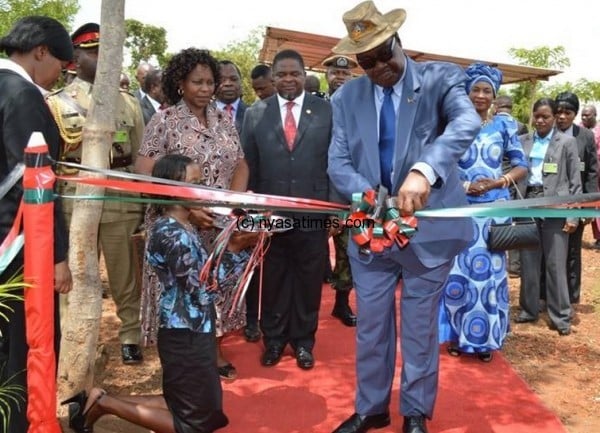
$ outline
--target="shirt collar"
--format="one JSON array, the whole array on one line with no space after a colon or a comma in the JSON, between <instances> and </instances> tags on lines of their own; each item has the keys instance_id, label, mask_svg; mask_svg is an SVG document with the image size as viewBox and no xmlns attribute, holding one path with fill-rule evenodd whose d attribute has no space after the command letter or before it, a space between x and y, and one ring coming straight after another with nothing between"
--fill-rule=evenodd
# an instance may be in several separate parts
<instances>
[{"instance_id":1,"label":"shirt collar","mask_svg":"<svg viewBox=\"0 0 600 433\"><path fill-rule=\"evenodd\" d=\"M564 131L560 131L562 132L568 136L570 136L568 137L574 136L573 125L572 123L571 126Z\"/></svg>"},{"instance_id":2,"label":"shirt collar","mask_svg":"<svg viewBox=\"0 0 600 433\"><path fill-rule=\"evenodd\" d=\"M299 106L302 107L305 96L305 92L303 91L298 97L293 100L294 103ZM287 102L291 102L289 100L282 98L278 93L277 95L278 103L280 107L280 109L282 109L286 108L286 106Z\"/></svg>"},{"instance_id":3,"label":"shirt collar","mask_svg":"<svg viewBox=\"0 0 600 433\"><path fill-rule=\"evenodd\" d=\"M534 131L533 137L535 142L536 141L542 143L549 143L551 140L553 136L555 129L554 127L545 137L540 137L537 132L538 131Z\"/></svg>"},{"instance_id":4,"label":"shirt collar","mask_svg":"<svg viewBox=\"0 0 600 433\"><path fill-rule=\"evenodd\" d=\"M217 108L221 110L221 111L225 111L225 108L228 104L223 102L219 100L217 100L216 103ZM234 108L233 109L233 111L236 113L240 102L240 98L239 98L229 104Z\"/></svg>"},{"instance_id":5,"label":"shirt collar","mask_svg":"<svg viewBox=\"0 0 600 433\"><path fill-rule=\"evenodd\" d=\"M48 95L49 91L43 88L33 81L31 77L23 67L17 63L9 59L0 59L0 69L9 70L16 73L29 82L35 85L39 90L43 96Z\"/></svg>"}]
</instances>

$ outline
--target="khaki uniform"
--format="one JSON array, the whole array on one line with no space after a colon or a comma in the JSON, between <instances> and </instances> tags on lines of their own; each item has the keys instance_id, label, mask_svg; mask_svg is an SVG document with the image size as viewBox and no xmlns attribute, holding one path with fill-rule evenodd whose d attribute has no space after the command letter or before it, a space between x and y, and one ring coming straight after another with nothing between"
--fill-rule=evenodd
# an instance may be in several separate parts
<instances>
[{"instance_id":1,"label":"khaki uniform","mask_svg":"<svg viewBox=\"0 0 600 433\"><path fill-rule=\"evenodd\" d=\"M122 323L119 335L122 344L139 344L141 330L139 317L140 305L140 291L134 264L134 253L130 238L141 222L143 209L141 204L109 200L104 202L99 229L99 241L104 255L111 294L115 302L118 316ZM76 77L71 84L47 97L47 101L59 127L63 142L60 159L64 161L80 163L83 144L81 140L83 128L91 101L92 85ZM121 91L118 103L115 131L111 152L106 156L112 170L132 172L133 163L141 143L144 124L140 107L135 97L125 91ZM58 189L61 194L75 195L76 183L59 181ZM62 203L69 224L74 200L66 199ZM78 170L60 166L61 174L75 174ZM125 194L106 190L105 195L124 196Z\"/></svg>"}]
</instances>

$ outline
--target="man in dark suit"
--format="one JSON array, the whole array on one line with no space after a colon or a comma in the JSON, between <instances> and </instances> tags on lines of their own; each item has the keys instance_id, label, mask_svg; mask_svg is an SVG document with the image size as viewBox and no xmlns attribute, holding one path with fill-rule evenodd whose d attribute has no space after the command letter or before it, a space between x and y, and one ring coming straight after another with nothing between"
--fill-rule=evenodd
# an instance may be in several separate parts
<instances>
[{"instance_id":1,"label":"man in dark suit","mask_svg":"<svg viewBox=\"0 0 600 433\"><path fill-rule=\"evenodd\" d=\"M242 92L241 87L241 72L236 64L228 60L223 60L219 62L220 70L220 83L216 93L216 104L219 109L227 113L234 121L236 129L240 133L247 105L242 101L241 96Z\"/></svg>"},{"instance_id":2,"label":"man in dark suit","mask_svg":"<svg viewBox=\"0 0 600 433\"><path fill-rule=\"evenodd\" d=\"M424 207L439 208L465 205L466 199L456 163L473 141L480 128L481 121L465 91L465 74L458 66L440 62L415 63L404 54L397 31L406 19L406 12L400 8L382 15L371 1L365 1L343 15L348 34L332 50L339 54L354 54L365 75L344 84L332 97L333 135L329 153L329 174L334 187L349 201L353 194L384 186L397 203L401 215L410 215ZM403 433L427 433L426 418L431 418L437 393L439 364L438 319L441 294L455 257L473 238L472 223L466 218L418 218L418 231L404 248L393 245L376 254L361 250L354 240L349 243L348 250L357 301L358 313L356 351L357 390L354 413L336 429L334 433L363 433L372 428L381 428L390 424L389 407L396 360L397 337L395 296L400 276L402 276L400 337L402 360L400 412L404 415Z\"/></svg>"},{"instance_id":3,"label":"man in dark suit","mask_svg":"<svg viewBox=\"0 0 600 433\"><path fill-rule=\"evenodd\" d=\"M573 123L579 108L579 101L577 96L570 92L562 92L554 99L557 104L556 125L559 130L569 136L576 137L580 161L580 169L582 189L583 193L598 192L598 159L594 135L590 130L581 127ZM571 303L579 303L581 290L581 253L583 232L585 225L592 220L585 219L578 226L576 231L569 236L569 243L567 259L567 281Z\"/></svg>"},{"instance_id":4,"label":"man in dark suit","mask_svg":"<svg viewBox=\"0 0 600 433\"><path fill-rule=\"evenodd\" d=\"M59 156L60 142L59 131L42 96L54 85L61 71L72 58L73 49L69 35L64 27L51 17L24 17L18 21L6 36L0 39L0 51L8 54L8 59L0 59L0 148L0 183L4 182L19 163L24 163L24 152L33 132L42 133L48 145L50 156L56 160ZM4 424L8 432L27 432L27 357L28 349L25 332L25 316L23 300L5 299L0 320L0 384L24 387L24 401L19 398L6 398L2 408ZM54 227L48 227L54 231L54 252L45 250L44 254L54 254L55 293L66 293L71 290L72 282L68 264L68 232L64 222L60 200L55 200L54 205ZM4 240L11 228L23 195L22 181L18 180L0 199L0 244ZM24 257L21 249L4 270L0 268L0 285L23 272ZM60 331L58 319L58 299L55 295L55 350L57 356ZM22 289L13 294L23 296Z\"/></svg>"},{"instance_id":5,"label":"man in dark suit","mask_svg":"<svg viewBox=\"0 0 600 433\"><path fill-rule=\"evenodd\" d=\"M273 59L273 74L278 94L257 102L246 110L241 140L250 172L249 189L261 193L325 200L329 199L329 183L326 171L331 129L331 108L327 101L304 92L305 71L303 58L294 50L282 50ZM260 362L265 366L272 366L278 363L288 342L294 349L298 367L308 370L314 366L313 350L317 328L326 251L327 234L324 215L293 213L294 228L286 232L273 234L264 265L261 326L265 348Z\"/></svg>"},{"instance_id":6,"label":"man in dark suit","mask_svg":"<svg viewBox=\"0 0 600 433\"><path fill-rule=\"evenodd\" d=\"M144 124L147 124L155 113L160 109L164 99L161 82L162 78L162 71L157 69L153 69L148 72L144 80L143 90L145 94L140 103L144 120Z\"/></svg>"},{"instance_id":7,"label":"man in dark suit","mask_svg":"<svg viewBox=\"0 0 600 433\"><path fill-rule=\"evenodd\" d=\"M138 83L138 89L133 93L140 103L145 95L144 89L143 91L145 77L149 71L154 69L153 66L145 62L141 62L138 66L136 73L136 79Z\"/></svg>"}]
</instances>

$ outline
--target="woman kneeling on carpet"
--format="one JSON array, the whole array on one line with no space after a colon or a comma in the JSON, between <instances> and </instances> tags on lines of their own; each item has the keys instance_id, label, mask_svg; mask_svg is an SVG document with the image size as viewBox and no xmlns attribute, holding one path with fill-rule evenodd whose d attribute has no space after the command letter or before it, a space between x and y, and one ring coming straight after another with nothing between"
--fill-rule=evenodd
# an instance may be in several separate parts
<instances>
[{"instance_id":1,"label":"woman kneeling on carpet","mask_svg":"<svg viewBox=\"0 0 600 433\"><path fill-rule=\"evenodd\" d=\"M103 415L112 414L130 422L161 433L181 433L212 432L228 424L228 420L222 410L222 391L216 360L215 313L213 297L199 281L199 272L208 257L196 230L189 221L190 208L177 204L162 206L158 210L159 216L149 233L146 249L146 258L156 273L161 284L159 311L160 317L157 344L163 375L163 395L113 396L98 388L93 388L87 396L85 391L62 403L69 403L69 426L78 433L92 433L94 423ZM201 181L201 168L188 157L174 154L165 156L154 165L152 176L192 183Z\"/></svg>"}]
</instances>

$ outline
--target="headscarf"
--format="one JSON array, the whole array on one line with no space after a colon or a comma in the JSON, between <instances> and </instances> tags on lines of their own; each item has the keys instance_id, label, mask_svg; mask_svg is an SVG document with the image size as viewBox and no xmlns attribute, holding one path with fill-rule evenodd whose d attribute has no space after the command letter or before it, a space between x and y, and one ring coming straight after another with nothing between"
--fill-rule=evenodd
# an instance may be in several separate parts
<instances>
[{"instance_id":1,"label":"headscarf","mask_svg":"<svg viewBox=\"0 0 600 433\"><path fill-rule=\"evenodd\" d=\"M473 63L466 68L465 73L467 74L468 78L466 82L466 88L468 94L473 86L476 82L484 81L491 85L494 93L494 97L495 97L502 82L503 75L500 69L481 63Z\"/></svg>"}]
</instances>

